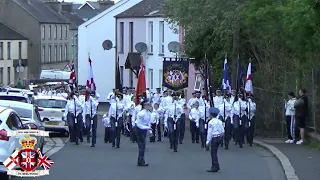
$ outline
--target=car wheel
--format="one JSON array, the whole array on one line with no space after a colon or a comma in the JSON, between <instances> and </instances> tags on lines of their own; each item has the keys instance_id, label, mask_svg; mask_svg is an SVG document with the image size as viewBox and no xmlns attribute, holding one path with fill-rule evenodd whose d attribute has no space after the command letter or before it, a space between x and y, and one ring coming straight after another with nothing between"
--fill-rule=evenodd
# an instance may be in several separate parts
<instances>
[{"instance_id":1,"label":"car wheel","mask_svg":"<svg viewBox=\"0 0 320 180\"><path fill-rule=\"evenodd\" d=\"M67 131L63 134L67 137L69 137L69 132Z\"/></svg>"}]
</instances>

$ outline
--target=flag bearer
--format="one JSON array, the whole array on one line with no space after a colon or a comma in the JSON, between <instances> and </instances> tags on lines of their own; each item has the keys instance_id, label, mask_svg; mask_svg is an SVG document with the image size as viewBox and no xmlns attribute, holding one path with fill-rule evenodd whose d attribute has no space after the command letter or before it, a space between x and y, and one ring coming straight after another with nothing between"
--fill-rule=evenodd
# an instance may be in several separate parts
<instances>
[{"instance_id":1,"label":"flag bearer","mask_svg":"<svg viewBox=\"0 0 320 180\"><path fill-rule=\"evenodd\" d=\"M121 129L123 125L123 115L124 109L123 96L122 94L118 94L118 98L120 98L110 105L110 106L108 115L111 123L111 133L112 147L120 148L120 141L121 133Z\"/></svg>"},{"instance_id":2,"label":"flag bearer","mask_svg":"<svg viewBox=\"0 0 320 180\"><path fill-rule=\"evenodd\" d=\"M177 152L178 144L179 132L181 123L180 119L183 112L183 108L178 102L179 98L179 94L175 92L175 93L172 94L173 102L169 105L165 115L165 126L167 126L168 130L169 137L170 143L170 149L174 149L174 152Z\"/></svg>"},{"instance_id":3,"label":"flag bearer","mask_svg":"<svg viewBox=\"0 0 320 180\"><path fill-rule=\"evenodd\" d=\"M155 108L151 108L152 110L150 124L151 124L151 128L152 134L149 139L150 139L150 142L155 142L156 136L157 123L158 125L159 123L159 114ZM157 104L153 105L156 106L156 105Z\"/></svg>"},{"instance_id":4,"label":"flag bearer","mask_svg":"<svg viewBox=\"0 0 320 180\"><path fill-rule=\"evenodd\" d=\"M217 118L217 117L219 113L219 109L215 108L210 108L210 110L209 110L212 117L208 124L208 129L206 145L207 149L209 148L209 144L211 143L211 155L212 163L211 168L206 172L218 172L220 169L217 153L219 146L222 142L222 139L224 135L224 128L222 124L222 121Z\"/></svg>"},{"instance_id":5,"label":"flag bearer","mask_svg":"<svg viewBox=\"0 0 320 180\"><path fill-rule=\"evenodd\" d=\"M76 143L76 145L79 145L79 138L81 142L81 130L83 118L82 117L83 105L78 99L72 91L69 95L65 109L64 118L65 120L66 118L69 127L70 141Z\"/></svg>"},{"instance_id":6,"label":"flag bearer","mask_svg":"<svg viewBox=\"0 0 320 180\"><path fill-rule=\"evenodd\" d=\"M148 166L148 163L145 162L145 158L144 157L145 153L146 141L146 136L148 132L151 128L150 129L151 112L150 112L152 107L150 103L146 100L144 100L144 101L140 103L141 107L142 107L140 112L138 112L137 117L135 123L135 130L137 138L138 146L139 149L137 166Z\"/></svg>"},{"instance_id":7,"label":"flag bearer","mask_svg":"<svg viewBox=\"0 0 320 180\"><path fill-rule=\"evenodd\" d=\"M254 135L255 129L255 119L256 103L252 101L253 97L250 93L247 97L247 104L248 120L246 132L247 137L247 141L252 147Z\"/></svg>"},{"instance_id":8,"label":"flag bearer","mask_svg":"<svg viewBox=\"0 0 320 180\"><path fill-rule=\"evenodd\" d=\"M233 113L234 111L233 119L235 136L236 140L236 144L240 144L239 145L241 149L243 147L244 139L244 134L245 128L244 128L246 121L246 113L247 105L245 101L243 99L243 94L239 94L238 96L238 100L236 100L233 104Z\"/></svg>"},{"instance_id":9,"label":"flag bearer","mask_svg":"<svg viewBox=\"0 0 320 180\"><path fill-rule=\"evenodd\" d=\"M225 148L225 149L229 149L229 143L231 139L232 127L233 124L232 119L232 105L230 102L230 95L226 94L225 96L225 100L223 104L219 106L220 115L222 115L222 119L225 131L224 138L223 137Z\"/></svg>"},{"instance_id":10,"label":"flag bearer","mask_svg":"<svg viewBox=\"0 0 320 180\"><path fill-rule=\"evenodd\" d=\"M192 141L192 143L196 143L195 142L199 143L199 129L197 127L198 122L199 124L200 117L199 102L197 101L195 101L189 114L190 125L190 129Z\"/></svg>"},{"instance_id":11,"label":"flag bearer","mask_svg":"<svg viewBox=\"0 0 320 180\"><path fill-rule=\"evenodd\" d=\"M92 131L92 143L91 147L95 147L96 142L97 126L97 110L99 103L96 97L96 95L95 91L91 91L89 96L88 101L85 102L84 111L85 112L86 128L87 142L90 143L90 131Z\"/></svg>"},{"instance_id":12,"label":"flag bearer","mask_svg":"<svg viewBox=\"0 0 320 180\"><path fill-rule=\"evenodd\" d=\"M186 111L188 110L187 106L184 92L183 91L180 93L180 97L178 103L183 107L183 111L181 117L180 129L179 136L179 144L182 144L183 142L185 131L185 127Z\"/></svg>"},{"instance_id":13,"label":"flag bearer","mask_svg":"<svg viewBox=\"0 0 320 180\"><path fill-rule=\"evenodd\" d=\"M207 131L208 127L207 116L209 114L209 110L210 106L207 106L205 103L204 105L199 107L200 117L199 122L195 125L198 127L200 136L201 144L201 148L203 148L205 147Z\"/></svg>"},{"instance_id":14,"label":"flag bearer","mask_svg":"<svg viewBox=\"0 0 320 180\"><path fill-rule=\"evenodd\" d=\"M134 113L135 109L134 97L132 96L130 101L125 104L125 106L126 118L127 118L125 126L126 126L126 133L124 133L128 136L130 136L131 141L132 139L131 133L132 131L132 117Z\"/></svg>"}]
</instances>

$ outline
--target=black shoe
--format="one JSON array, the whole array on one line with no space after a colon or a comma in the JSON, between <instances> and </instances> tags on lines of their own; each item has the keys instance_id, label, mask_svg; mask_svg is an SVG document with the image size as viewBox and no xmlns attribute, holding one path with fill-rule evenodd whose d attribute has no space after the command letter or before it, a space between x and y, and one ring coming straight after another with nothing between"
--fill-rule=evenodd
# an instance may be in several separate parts
<instances>
[{"instance_id":1,"label":"black shoe","mask_svg":"<svg viewBox=\"0 0 320 180\"><path fill-rule=\"evenodd\" d=\"M174 151L174 152L178 152L176 148Z\"/></svg>"},{"instance_id":2,"label":"black shoe","mask_svg":"<svg viewBox=\"0 0 320 180\"><path fill-rule=\"evenodd\" d=\"M114 143L113 145L112 143L112 147L115 147Z\"/></svg>"},{"instance_id":3,"label":"black shoe","mask_svg":"<svg viewBox=\"0 0 320 180\"><path fill-rule=\"evenodd\" d=\"M252 147L252 144L249 145Z\"/></svg>"},{"instance_id":4,"label":"black shoe","mask_svg":"<svg viewBox=\"0 0 320 180\"><path fill-rule=\"evenodd\" d=\"M227 151L229 149L227 145L225 148Z\"/></svg>"},{"instance_id":5,"label":"black shoe","mask_svg":"<svg viewBox=\"0 0 320 180\"><path fill-rule=\"evenodd\" d=\"M241 143L240 148L243 148L243 145Z\"/></svg>"},{"instance_id":6,"label":"black shoe","mask_svg":"<svg viewBox=\"0 0 320 180\"><path fill-rule=\"evenodd\" d=\"M181 140L179 143L179 144L183 144Z\"/></svg>"},{"instance_id":7,"label":"black shoe","mask_svg":"<svg viewBox=\"0 0 320 180\"><path fill-rule=\"evenodd\" d=\"M120 148L120 146L115 147L118 148Z\"/></svg>"},{"instance_id":8,"label":"black shoe","mask_svg":"<svg viewBox=\"0 0 320 180\"><path fill-rule=\"evenodd\" d=\"M208 170L205 171L210 172L218 172L218 169L214 169L212 168Z\"/></svg>"},{"instance_id":9,"label":"black shoe","mask_svg":"<svg viewBox=\"0 0 320 180\"><path fill-rule=\"evenodd\" d=\"M76 145L79 145L79 142L76 142Z\"/></svg>"},{"instance_id":10,"label":"black shoe","mask_svg":"<svg viewBox=\"0 0 320 180\"><path fill-rule=\"evenodd\" d=\"M93 145L92 143L91 147L95 147L94 143Z\"/></svg>"},{"instance_id":11,"label":"black shoe","mask_svg":"<svg viewBox=\"0 0 320 180\"><path fill-rule=\"evenodd\" d=\"M199 141L197 141L195 142L199 144Z\"/></svg>"},{"instance_id":12,"label":"black shoe","mask_svg":"<svg viewBox=\"0 0 320 180\"><path fill-rule=\"evenodd\" d=\"M83 139L80 139L80 142L83 142Z\"/></svg>"},{"instance_id":13,"label":"black shoe","mask_svg":"<svg viewBox=\"0 0 320 180\"><path fill-rule=\"evenodd\" d=\"M137 166L144 167L146 167L150 165L147 163L138 163Z\"/></svg>"},{"instance_id":14,"label":"black shoe","mask_svg":"<svg viewBox=\"0 0 320 180\"><path fill-rule=\"evenodd\" d=\"M195 141L192 141L192 143L195 143Z\"/></svg>"},{"instance_id":15,"label":"black shoe","mask_svg":"<svg viewBox=\"0 0 320 180\"><path fill-rule=\"evenodd\" d=\"M156 141L161 142L161 139L159 139Z\"/></svg>"}]
</instances>

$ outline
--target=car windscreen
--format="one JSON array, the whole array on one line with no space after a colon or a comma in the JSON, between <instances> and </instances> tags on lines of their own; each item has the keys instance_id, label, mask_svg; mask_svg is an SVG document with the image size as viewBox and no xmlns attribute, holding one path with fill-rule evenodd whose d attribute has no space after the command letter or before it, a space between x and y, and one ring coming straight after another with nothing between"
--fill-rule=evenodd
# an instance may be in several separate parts
<instances>
[{"instance_id":1,"label":"car windscreen","mask_svg":"<svg viewBox=\"0 0 320 180\"><path fill-rule=\"evenodd\" d=\"M0 100L8 100L12 101L25 102L27 103L28 101L25 97L15 96L11 96L7 95L9 96L0 96Z\"/></svg>"},{"instance_id":2,"label":"car windscreen","mask_svg":"<svg viewBox=\"0 0 320 180\"><path fill-rule=\"evenodd\" d=\"M35 99L35 103L38 107L47 108L57 108L61 109L65 108L65 107L67 103L68 102L64 100L50 99L37 99L36 101Z\"/></svg>"}]
</instances>

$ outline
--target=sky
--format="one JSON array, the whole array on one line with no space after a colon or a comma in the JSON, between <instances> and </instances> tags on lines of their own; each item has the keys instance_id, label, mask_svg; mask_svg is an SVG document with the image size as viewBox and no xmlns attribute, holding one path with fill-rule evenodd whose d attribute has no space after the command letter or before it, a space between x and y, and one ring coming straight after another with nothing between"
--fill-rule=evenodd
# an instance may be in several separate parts
<instances>
[{"instance_id":1,"label":"sky","mask_svg":"<svg viewBox=\"0 0 320 180\"><path fill-rule=\"evenodd\" d=\"M64 0L65 2L69 2L82 3L86 2L87 0ZM119 1L120 0L114 0L115 3ZM90 1L97 1L95 0L88 0ZM59 0L61 1L63 0Z\"/></svg>"}]
</instances>

